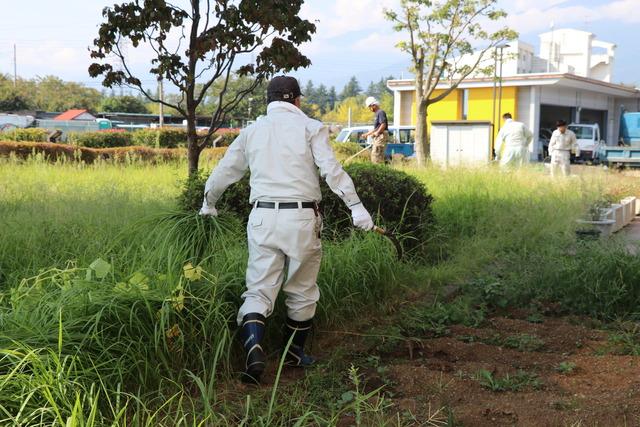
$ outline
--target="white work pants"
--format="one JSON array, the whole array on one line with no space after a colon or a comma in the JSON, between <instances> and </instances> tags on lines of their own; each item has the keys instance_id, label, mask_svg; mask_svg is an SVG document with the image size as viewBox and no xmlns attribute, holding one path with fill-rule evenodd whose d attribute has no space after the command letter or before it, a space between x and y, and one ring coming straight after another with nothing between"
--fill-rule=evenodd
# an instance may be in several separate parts
<instances>
[{"instance_id":1,"label":"white work pants","mask_svg":"<svg viewBox=\"0 0 640 427\"><path fill-rule=\"evenodd\" d=\"M505 146L502 154L500 160L500 166L505 168L514 167L521 167L529 162L529 152L527 147L517 146Z\"/></svg>"},{"instance_id":2,"label":"white work pants","mask_svg":"<svg viewBox=\"0 0 640 427\"><path fill-rule=\"evenodd\" d=\"M272 313L281 285L287 297L286 302L289 318L296 321L306 321L314 317L320 294L316 281L320 266L322 253L319 235L323 220L311 209L280 209L254 208L250 215L247 228L249 256L246 277L247 290L242 295L244 302L240 308L237 321L239 325L247 313L259 313L267 317Z\"/></svg>"},{"instance_id":3,"label":"white work pants","mask_svg":"<svg viewBox=\"0 0 640 427\"><path fill-rule=\"evenodd\" d=\"M554 150L551 154L551 164L550 162L551 170L551 176L558 176L560 171L563 176L570 176L570 152L565 150Z\"/></svg>"}]
</instances>

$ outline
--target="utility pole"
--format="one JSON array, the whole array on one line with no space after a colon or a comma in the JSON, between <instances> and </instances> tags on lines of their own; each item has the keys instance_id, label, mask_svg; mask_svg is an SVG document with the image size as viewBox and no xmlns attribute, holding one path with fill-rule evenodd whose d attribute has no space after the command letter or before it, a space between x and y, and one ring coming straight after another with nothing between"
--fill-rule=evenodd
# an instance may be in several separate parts
<instances>
[{"instance_id":1,"label":"utility pole","mask_svg":"<svg viewBox=\"0 0 640 427\"><path fill-rule=\"evenodd\" d=\"M502 119L502 104L503 82L503 52L504 48L511 47L507 44L502 44L504 45L499 46L500 50L500 60L499 58L500 63L499 74L499 85L498 106L498 120Z\"/></svg>"},{"instance_id":2,"label":"utility pole","mask_svg":"<svg viewBox=\"0 0 640 427\"><path fill-rule=\"evenodd\" d=\"M495 138L497 129L496 122L496 107L497 85L497 69L498 63L497 48L493 51L494 59L494 67L492 99L493 99L492 106L492 116L491 120L492 128L491 149L493 154L495 147Z\"/></svg>"},{"instance_id":3,"label":"utility pole","mask_svg":"<svg viewBox=\"0 0 640 427\"><path fill-rule=\"evenodd\" d=\"M162 76L158 76L158 97L160 102L159 103L159 126L161 129L164 125L164 104L163 81Z\"/></svg>"},{"instance_id":4,"label":"utility pole","mask_svg":"<svg viewBox=\"0 0 640 427\"><path fill-rule=\"evenodd\" d=\"M17 87L17 50L15 42L14 44L14 53L13 57L14 67L14 88Z\"/></svg>"}]
</instances>

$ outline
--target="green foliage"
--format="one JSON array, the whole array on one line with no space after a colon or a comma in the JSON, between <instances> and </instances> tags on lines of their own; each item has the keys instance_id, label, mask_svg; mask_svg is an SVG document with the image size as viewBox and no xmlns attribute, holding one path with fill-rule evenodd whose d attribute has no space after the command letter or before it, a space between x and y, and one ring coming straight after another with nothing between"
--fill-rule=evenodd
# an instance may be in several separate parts
<instances>
[{"instance_id":1,"label":"green foliage","mask_svg":"<svg viewBox=\"0 0 640 427\"><path fill-rule=\"evenodd\" d=\"M348 83L345 86L340 94L339 99L343 101L348 98L356 97L360 95L362 91L360 84L356 76L352 76Z\"/></svg>"},{"instance_id":2,"label":"green foliage","mask_svg":"<svg viewBox=\"0 0 640 427\"><path fill-rule=\"evenodd\" d=\"M418 305L406 311L400 319L402 334L407 337L420 336L426 333L437 336L447 335L449 332L448 326L455 324L460 324L471 327L475 327L479 326L484 322L486 314L486 307L476 305L472 299L467 297L461 297L450 303L445 303L437 301L429 305Z\"/></svg>"},{"instance_id":3,"label":"green foliage","mask_svg":"<svg viewBox=\"0 0 640 427\"><path fill-rule=\"evenodd\" d=\"M341 158L344 159L354 156L363 150L363 147L358 144L354 142L333 142L331 145L334 152L339 159ZM370 151L366 150L361 153L363 154L362 158L370 158Z\"/></svg>"},{"instance_id":4,"label":"green foliage","mask_svg":"<svg viewBox=\"0 0 640 427\"><path fill-rule=\"evenodd\" d=\"M30 106L29 101L25 96L21 95L10 89L0 89L0 111L20 111L29 109Z\"/></svg>"},{"instance_id":5,"label":"green foliage","mask_svg":"<svg viewBox=\"0 0 640 427\"><path fill-rule=\"evenodd\" d=\"M407 248L425 248L434 224L431 206L433 199L424 184L411 175L401 171L381 165L375 165L367 163L353 163L345 166L345 170L353 180L358 194L363 204L377 220L377 224L395 233L404 238ZM350 213L344 202L324 184L322 188L323 199L322 208L325 220L334 231L341 233L351 229Z\"/></svg>"},{"instance_id":6,"label":"green foliage","mask_svg":"<svg viewBox=\"0 0 640 427\"><path fill-rule=\"evenodd\" d=\"M21 142L19 141L38 142L48 142L48 137L49 131L45 129L39 128L17 128L1 133L0 136L3 140Z\"/></svg>"},{"instance_id":7,"label":"green foliage","mask_svg":"<svg viewBox=\"0 0 640 427\"><path fill-rule=\"evenodd\" d=\"M264 81L259 81L249 76L232 76L227 84L225 89L225 81L221 79L216 81L206 92L206 97L198 109L198 113L209 115L216 112L223 89L225 90L223 97L229 99L234 99L237 95L242 97L233 110L229 112L225 118L227 122L234 126L239 126L247 120L255 120L258 116L266 114L267 103L266 90L267 83Z\"/></svg>"},{"instance_id":8,"label":"green foliage","mask_svg":"<svg viewBox=\"0 0 640 427\"><path fill-rule=\"evenodd\" d=\"M164 148L173 148L186 146L187 142L187 137L186 130L179 128L174 128L164 127L166 128L154 129L141 129L132 133L132 141L133 145Z\"/></svg>"},{"instance_id":9,"label":"green foliage","mask_svg":"<svg viewBox=\"0 0 640 427\"><path fill-rule=\"evenodd\" d=\"M68 142L73 145L77 146L93 148L127 147L132 145L132 134L128 132L118 131L93 131L89 132L71 132L68 136Z\"/></svg>"},{"instance_id":10,"label":"green foliage","mask_svg":"<svg viewBox=\"0 0 640 427\"><path fill-rule=\"evenodd\" d=\"M543 348L546 343L536 335L524 334L519 334L507 337L501 341L503 346L508 348L512 348L522 352L530 352L537 351Z\"/></svg>"},{"instance_id":11,"label":"green foliage","mask_svg":"<svg viewBox=\"0 0 640 427\"><path fill-rule=\"evenodd\" d=\"M14 87L13 78L0 74L0 111L36 110L62 112L71 109L87 109L93 111L97 110L102 96L99 91L74 82L66 82L54 76L39 77L34 79L26 79L18 78L16 87Z\"/></svg>"},{"instance_id":12,"label":"green foliage","mask_svg":"<svg viewBox=\"0 0 640 427\"><path fill-rule=\"evenodd\" d=\"M537 375L520 370L516 374L512 375L507 374L502 377L497 377L491 372L485 369L481 369L476 373L475 378L480 384L483 387L494 392L507 392L505 391L518 392L526 388L540 389L543 385L543 384Z\"/></svg>"},{"instance_id":13,"label":"green foliage","mask_svg":"<svg viewBox=\"0 0 640 427\"><path fill-rule=\"evenodd\" d=\"M413 177L403 172L382 166L363 163L355 164L346 165L345 170L352 178L359 196L365 207L378 219L378 223L404 238L407 248L423 247L433 226L433 219L431 211L432 198L428 193L424 185ZM341 199L330 190L323 181L321 187L323 198L321 209L325 225L325 233L330 236L348 235L352 229L349 210ZM216 207L225 211L232 212L245 221L252 208L248 203L250 191L249 177L245 176L242 180L227 189ZM179 199L179 206L189 210L199 209L202 204L202 198L206 177L201 174L186 184L184 194Z\"/></svg>"},{"instance_id":14,"label":"green foliage","mask_svg":"<svg viewBox=\"0 0 640 427\"><path fill-rule=\"evenodd\" d=\"M213 135L212 140L216 140L219 136L222 139L216 143L216 147L227 147L231 145L239 135L240 132L237 130L220 130Z\"/></svg>"},{"instance_id":15,"label":"green foliage","mask_svg":"<svg viewBox=\"0 0 640 427\"><path fill-rule=\"evenodd\" d=\"M149 113L149 112L144 101L138 97L127 95L122 96L113 96L103 99L100 105L100 110L103 112L136 113Z\"/></svg>"},{"instance_id":16,"label":"green foliage","mask_svg":"<svg viewBox=\"0 0 640 427\"><path fill-rule=\"evenodd\" d=\"M557 371L562 374L566 375L570 374L574 372L577 366L576 364L572 362L564 361L565 362L561 362L556 368L556 372Z\"/></svg>"}]
</instances>

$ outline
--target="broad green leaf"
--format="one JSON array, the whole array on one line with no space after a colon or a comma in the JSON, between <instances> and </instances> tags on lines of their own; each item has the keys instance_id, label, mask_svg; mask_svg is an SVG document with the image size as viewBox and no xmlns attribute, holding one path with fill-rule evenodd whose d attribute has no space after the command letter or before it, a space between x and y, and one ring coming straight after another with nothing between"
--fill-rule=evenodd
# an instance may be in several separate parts
<instances>
[{"instance_id":1,"label":"broad green leaf","mask_svg":"<svg viewBox=\"0 0 640 427\"><path fill-rule=\"evenodd\" d=\"M138 271L134 273L132 277L129 279L129 283L132 285L139 287L147 286L149 278L144 274Z\"/></svg>"},{"instance_id":2,"label":"broad green leaf","mask_svg":"<svg viewBox=\"0 0 640 427\"><path fill-rule=\"evenodd\" d=\"M100 279L104 278L108 275L111 270L111 266L112 265L100 258L98 258L88 267L95 272L96 278Z\"/></svg>"}]
</instances>

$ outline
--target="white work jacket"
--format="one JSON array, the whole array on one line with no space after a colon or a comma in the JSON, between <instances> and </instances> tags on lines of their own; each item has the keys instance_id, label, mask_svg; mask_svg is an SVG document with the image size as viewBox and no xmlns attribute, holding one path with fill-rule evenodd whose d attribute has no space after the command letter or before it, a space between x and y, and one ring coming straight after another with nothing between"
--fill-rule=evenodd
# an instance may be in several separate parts
<instances>
[{"instance_id":1,"label":"white work jacket","mask_svg":"<svg viewBox=\"0 0 640 427\"><path fill-rule=\"evenodd\" d=\"M205 205L213 208L226 188L241 179L249 168L251 192L249 202L264 201L305 201L317 202L321 200L319 174L326 179L328 185L349 207L360 203L353 182L337 160L329 143L329 129L320 122L307 117L302 111L292 104L278 101L269 104L266 115L253 124L244 129L231 145L208 179L205 188Z\"/></svg>"},{"instance_id":2,"label":"white work jacket","mask_svg":"<svg viewBox=\"0 0 640 427\"><path fill-rule=\"evenodd\" d=\"M549 153L553 153L555 151L565 151L569 152L573 150L577 152L576 154L579 155L579 145L578 147L576 136L574 132L568 129L567 129L563 135L557 128L552 134L548 147Z\"/></svg>"},{"instance_id":3,"label":"white work jacket","mask_svg":"<svg viewBox=\"0 0 640 427\"><path fill-rule=\"evenodd\" d=\"M523 123L508 119L498 133L497 142L497 146L495 147L496 153L500 153L502 146L517 148L526 148L532 140L533 136L531 132Z\"/></svg>"}]
</instances>

